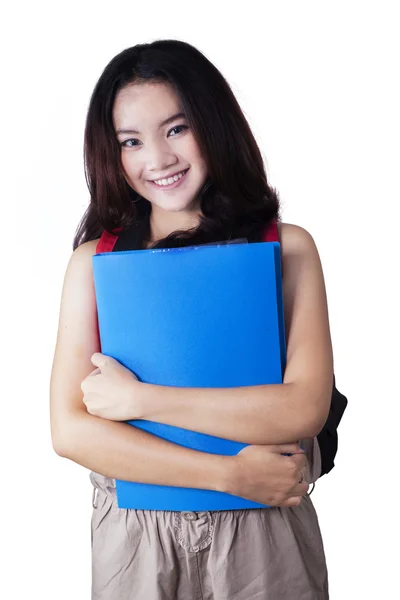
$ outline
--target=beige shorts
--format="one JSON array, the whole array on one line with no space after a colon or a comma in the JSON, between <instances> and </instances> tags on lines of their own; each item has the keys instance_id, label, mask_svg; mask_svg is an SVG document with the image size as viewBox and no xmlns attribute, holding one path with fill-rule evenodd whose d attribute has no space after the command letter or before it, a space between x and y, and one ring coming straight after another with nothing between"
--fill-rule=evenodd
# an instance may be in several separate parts
<instances>
[{"instance_id":1,"label":"beige shorts","mask_svg":"<svg viewBox=\"0 0 400 600\"><path fill-rule=\"evenodd\" d=\"M119 509L117 505L114 480L92 472L90 478L94 487L92 526L92 600L328 600L328 581L324 550L317 517L310 497L305 495L299 507L206 512L180 512ZM307 481L313 482L319 477L321 465L318 445L315 439L304 441L309 462Z\"/></svg>"}]
</instances>

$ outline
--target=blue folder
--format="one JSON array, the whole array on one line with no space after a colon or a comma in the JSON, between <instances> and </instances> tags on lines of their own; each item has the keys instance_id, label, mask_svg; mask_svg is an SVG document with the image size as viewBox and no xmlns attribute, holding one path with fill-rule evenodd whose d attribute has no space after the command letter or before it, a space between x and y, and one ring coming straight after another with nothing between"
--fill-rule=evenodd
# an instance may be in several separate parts
<instances>
[{"instance_id":1,"label":"blue folder","mask_svg":"<svg viewBox=\"0 0 400 600\"><path fill-rule=\"evenodd\" d=\"M231 387L281 383L286 360L280 249L278 242L192 247L188 248L110 252L97 254L92 258L102 353L114 358L136 374L140 381L161 385L184 387ZM182 511L227 510L265 507L255 502L213 490L172 487L116 480L118 507L125 508ZM236 455L246 444L146 420L133 420L128 423L174 443L200 451L223 455Z\"/></svg>"}]
</instances>

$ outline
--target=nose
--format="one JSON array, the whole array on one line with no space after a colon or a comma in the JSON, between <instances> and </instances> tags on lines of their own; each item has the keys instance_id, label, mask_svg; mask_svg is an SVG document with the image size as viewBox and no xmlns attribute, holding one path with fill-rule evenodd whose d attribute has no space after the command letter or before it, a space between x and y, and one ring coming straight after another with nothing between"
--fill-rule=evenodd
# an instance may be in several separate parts
<instances>
[{"instance_id":1,"label":"nose","mask_svg":"<svg viewBox=\"0 0 400 600\"><path fill-rule=\"evenodd\" d=\"M146 159L147 167L147 171L151 173L152 172L159 173L179 162L178 157L171 150L170 146L166 143L159 143L148 146L147 151Z\"/></svg>"}]
</instances>

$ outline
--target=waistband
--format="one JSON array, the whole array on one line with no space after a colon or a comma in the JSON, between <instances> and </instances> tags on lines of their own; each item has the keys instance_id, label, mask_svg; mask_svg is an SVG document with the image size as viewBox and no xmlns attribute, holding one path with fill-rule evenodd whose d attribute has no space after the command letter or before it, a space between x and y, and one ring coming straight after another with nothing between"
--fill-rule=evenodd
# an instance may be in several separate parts
<instances>
[{"instance_id":1,"label":"waistband","mask_svg":"<svg viewBox=\"0 0 400 600\"><path fill-rule=\"evenodd\" d=\"M92 504L93 508L97 508L99 497L104 495L111 496L113 502L117 503L116 490L116 486L115 479L110 478L92 471L89 476L91 482L93 486Z\"/></svg>"}]
</instances>

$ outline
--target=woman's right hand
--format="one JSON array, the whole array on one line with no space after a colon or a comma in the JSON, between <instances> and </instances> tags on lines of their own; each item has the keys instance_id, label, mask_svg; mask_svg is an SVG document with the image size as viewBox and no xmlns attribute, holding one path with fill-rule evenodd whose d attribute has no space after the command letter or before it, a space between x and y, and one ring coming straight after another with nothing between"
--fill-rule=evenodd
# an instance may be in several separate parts
<instances>
[{"instance_id":1,"label":"woman's right hand","mask_svg":"<svg viewBox=\"0 0 400 600\"><path fill-rule=\"evenodd\" d=\"M302 472L307 473L307 457L298 444L286 444L284 445L251 445L247 446L231 459L232 469L227 491L232 494L263 504L271 506L289 507L298 506L309 487L308 482L299 483L302 477ZM285 456L281 454L292 454L292 456Z\"/></svg>"}]
</instances>

